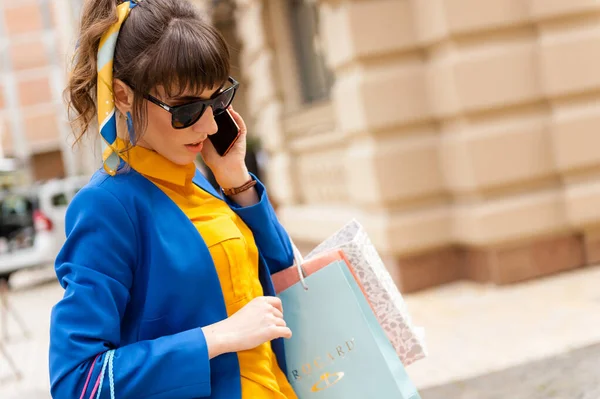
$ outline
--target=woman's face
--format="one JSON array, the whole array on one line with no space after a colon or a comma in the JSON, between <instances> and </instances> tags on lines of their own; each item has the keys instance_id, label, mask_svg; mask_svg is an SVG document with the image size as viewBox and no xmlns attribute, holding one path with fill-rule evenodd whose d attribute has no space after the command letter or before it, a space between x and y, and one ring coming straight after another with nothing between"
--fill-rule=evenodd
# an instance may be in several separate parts
<instances>
[{"instance_id":1,"label":"woman's face","mask_svg":"<svg viewBox=\"0 0 600 399\"><path fill-rule=\"evenodd\" d=\"M153 150L178 165L186 165L193 162L202 149L204 141L211 135L216 133L218 128L213 115L212 107L207 107L200 119L192 126L182 129L174 129L171 124L171 114L152 102L146 100L147 108L147 129L139 138L136 144L143 147ZM220 87L205 90L201 93L185 93L179 98L168 98L162 88L157 88L153 95L170 106L175 106L191 102L200 99L206 100L211 98Z\"/></svg>"}]
</instances>

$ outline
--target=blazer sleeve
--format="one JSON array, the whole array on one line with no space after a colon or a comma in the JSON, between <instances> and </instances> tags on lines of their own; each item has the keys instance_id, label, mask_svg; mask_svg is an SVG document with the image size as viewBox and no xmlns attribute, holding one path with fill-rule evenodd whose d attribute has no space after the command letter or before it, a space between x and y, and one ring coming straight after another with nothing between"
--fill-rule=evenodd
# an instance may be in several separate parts
<instances>
[{"instance_id":1,"label":"blazer sleeve","mask_svg":"<svg viewBox=\"0 0 600 399\"><path fill-rule=\"evenodd\" d=\"M252 231L258 248L261 253L265 258L271 274L276 273L293 265L294 256L290 238L288 234L280 223L272 206L269 200L265 186L253 174L252 176L257 182L256 187L259 197L259 203L248 207L241 207L229 198L225 196L225 200L229 205L241 218Z\"/></svg>"},{"instance_id":2,"label":"blazer sleeve","mask_svg":"<svg viewBox=\"0 0 600 399\"><path fill-rule=\"evenodd\" d=\"M114 350L114 383L116 396L120 398L186 399L211 396L209 355L205 338L200 327L173 335L121 346L120 339L120 325L130 298L130 291L137 262L138 244L134 225L122 204L113 194L101 187L86 187L74 198L67 212L66 221L67 240L57 258L55 266L57 276L65 295L52 309L50 331L49 364L52 398L57 399L89 398L98 388L97 383L107 351ZM102 388L102 398L110 398L109 373L107 369Z\"/></svg>"}]
</instances>

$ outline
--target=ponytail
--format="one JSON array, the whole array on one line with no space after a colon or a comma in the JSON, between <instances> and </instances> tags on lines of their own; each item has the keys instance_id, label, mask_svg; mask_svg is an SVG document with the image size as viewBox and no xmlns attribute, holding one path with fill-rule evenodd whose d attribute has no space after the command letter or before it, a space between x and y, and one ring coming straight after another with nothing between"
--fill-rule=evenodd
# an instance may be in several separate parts
<instances>
[{"instance_id":1,"label":"ponytail","mask_svg":"<svg viewBox=\"0 0 600 399\"><path fill-rule=\"evenodd\" d=\"M118 18L117 13L117 0L86 0L83 7L81 19L78 44L72 62L71 71L65 93L72 126L78 142L83 136L91 123L95 121L97 113L97 106L95 97L97 82L97 55L101 37Z\"/></svg>"}]
</instances>

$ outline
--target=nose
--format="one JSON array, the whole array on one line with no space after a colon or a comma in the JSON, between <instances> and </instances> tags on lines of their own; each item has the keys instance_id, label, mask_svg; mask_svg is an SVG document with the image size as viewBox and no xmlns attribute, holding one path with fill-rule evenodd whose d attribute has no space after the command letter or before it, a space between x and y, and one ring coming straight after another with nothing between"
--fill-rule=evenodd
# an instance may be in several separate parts
<instances>
[{"instance_id":1,"label":"nose","mask_svg":"<svg viewBox=\"0 0 600 399\"><path fill-rule=\"evenodd\" d=\"M218 127L214 117L213 111L212 107L208 106L201 118L192 126L194 132L201 133L205 133L209 135L212 135L218 132Z\"/></svg>"}]
</instances>

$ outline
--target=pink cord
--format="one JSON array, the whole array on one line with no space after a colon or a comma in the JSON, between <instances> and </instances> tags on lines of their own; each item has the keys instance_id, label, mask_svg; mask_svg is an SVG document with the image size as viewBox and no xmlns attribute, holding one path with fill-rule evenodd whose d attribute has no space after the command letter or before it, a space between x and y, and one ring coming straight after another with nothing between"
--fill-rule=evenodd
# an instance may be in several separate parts
<instances>
[{"instance_id":1,"label":"pink cord","mask_svg":"<svg viewBox=\"0 0 600 399\"><path fill-rule=\"evenodd\" d=\"M89 399L93 399L96 394L97 390L98 390L100 381L101 379L102 373L100 373L100 375L98 377L92 392L89 398Z\"/></svg>"},{"instance_id":2,"label":"pink cord","mask_svg":"<svg viewBox=\"0 0 600 399\"><path fill-rule=\"evenodd\" d=\"M95 366L95 364L100 355L99 353L95 358L88 373L88 374L83 390L81 394L80 399L83 399L86 391L88 387L89 382Z\"/></svg>"}]
</instances>

